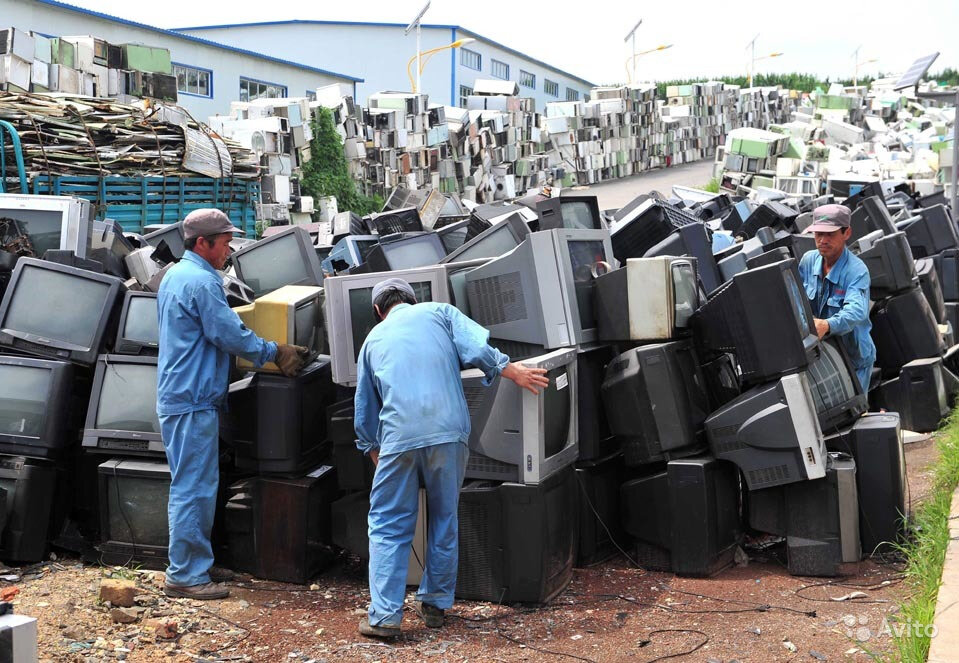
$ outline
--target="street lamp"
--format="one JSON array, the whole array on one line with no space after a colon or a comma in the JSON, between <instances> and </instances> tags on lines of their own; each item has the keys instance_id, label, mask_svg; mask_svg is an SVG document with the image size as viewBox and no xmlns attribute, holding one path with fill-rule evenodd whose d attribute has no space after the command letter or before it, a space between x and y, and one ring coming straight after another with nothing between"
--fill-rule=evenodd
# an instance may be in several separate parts
<instances>
[{"instance_id":1,"label":"street lamp","mask_svg":"<svg viewBox=\"0 0 959 663\"><path fill-rule=\"evenodd\" d=\"M454 49L476 41L474 38L467 37L458 40L446 45L420 52L409 59L407 66L407 71L411 86L414 93L420 92L420 75L431 57L436 53L448 49ZM411 69L414 61L417 61L417 73L415 87ZM426 56L424 61L421 56Z\"/></svg>"},{"instance_id":2,"label":"street lamp","mask_svg":"<svg viewBox=\"0 0 959 663\"><path fill-rule=\"evenodd\" d=\"M874 58L860 62L858 59L858 55L860 50L862 46L860 44L854 51L852 55L854 62L854 71L853 86L856 87L858 86L858 71L860 66L871 63L874 63L878 61L878 58Z\"/></svg>"},{"instance_id":3,"label":"street lamp","mask_svg":"<svg viewBox=\"0 0 959 663\"><path fill-rule=\"evenodd\" d=\"M624 43L630 40L632 40L630 52L634 54L636 53L636 33L642 22L641 18L624 39ZM630 81L635 77L635 57L633 60L633 69L631 78L628 71L628 77Z\"/></svg>"},{"instance_id":4,"label":"street lamp","mask_svg":"<svg viewBox=\"0 0 959 663\"><path fill-rule=\"evenodd\" d=\"M431 2L428 0L424 7L419 12L417 15L404 31L404 35L408 35L411 30L415 27L416 31L416 47L417 71L418 71L415 91L419 90L420 77L419 79L420 64L419 60L420 56L421 24L422 18L430 7Z\"/></svg>"},{"instance_id":5,"label":"street lamp","mask_svg":"<svg viewBox=\"0 0 959 663\"><path fill-rule=\"evenodd\" d=\"M658 47L635 53L625 61L625 65L628 78L628 84L631 84L635 75L636 61L638 57L652 53L665 50L671 48L673 44L659 45ZM632 61L632 69L629 67Z\"/></svg>"},{"instance_id":6,"label":"street lamp","mask_svg":"<svg viewBox=\"0 0 959 663\"><path fill-rule=\"evenodd\" d=\"M749 87L752 87L753 83L753 78L755 66L755 62L767 59L778 57L783 55L783 52L774 52L767 55L758 57L753 57L749 74Z\"/></svg>"}]
</instances>

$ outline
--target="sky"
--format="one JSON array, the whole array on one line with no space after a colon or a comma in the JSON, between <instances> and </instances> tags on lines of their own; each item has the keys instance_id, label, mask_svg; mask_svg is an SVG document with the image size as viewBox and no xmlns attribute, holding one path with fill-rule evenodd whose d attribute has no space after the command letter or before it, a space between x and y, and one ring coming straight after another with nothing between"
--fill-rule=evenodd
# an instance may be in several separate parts
<instances>
[{"instance_id":1,"label":"sky","mask_svg":"<svg viewBox=\"0 0 959 663\"><path fill-rule=\"evenodd\" d=\"M854 66L853 51L860 45L858 61L879 60L860 66L860 75L904 71L914 59L940 51L932 72L948 67L959 68L959 0L919 0L866 3L843 0L808 0L792 3L719 2L699 0L627 3L610 0L534 2L432 0L423 23L456 24L597 84L624 82L630 47L623 39L637 21L643 21L635 36L637 52L672 43L672 48L639 57L637 79L654 80L745 74L748 64L747 44L757 35L756 58L778 51L783 55L757 61L756 72L804 72L826 77L852 77ZM279 3L178 0L119 4L112 0L65 0L82 7L163 28L292 19L409 23L424 5L426 0L365 0L359 3L294 0Z\"/></svg>"}]
</instances>

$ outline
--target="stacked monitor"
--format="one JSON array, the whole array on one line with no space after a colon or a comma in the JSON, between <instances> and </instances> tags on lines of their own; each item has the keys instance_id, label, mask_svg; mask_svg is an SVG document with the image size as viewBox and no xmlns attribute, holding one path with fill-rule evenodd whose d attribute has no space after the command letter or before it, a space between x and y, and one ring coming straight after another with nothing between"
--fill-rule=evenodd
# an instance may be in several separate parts
<instances>
[{"instance_id":1,"label":"stacked monitor","mask_svg":"<svg viewBox=\"0 0 959 663\"><path fill-rule=\"evenodd\" d=\"M159 329L157 303L157 294L139 291L127 291L124 296L114 348L114 353L140 355L154 355L158 354L159 336Z\"/></svg>"},{"instance_id":2,"label":"stacked monitor","mask_svg":"<svg viewBox=\"0 0 959 663\"><path fill-rule=\"evenodd\" d=\"M46 458L55 457L69 447L72 441L71 437L76 431L70 420L72 393L75 387L74 381L75 371L73 363L25 357L0 355L0 454L21 454Z\"/></svg>"},{"instance_id":3,"label":"stacked monitor","mask_svg":"<svg viewBox=\"0 0 959 663\"><path fill-rule=\"evenodd\" d=\"M102 463L98 469L100 524L100 555L105 564L127 564L134 561L147 568L165 569L168 558L169 530L167 511L171 478L169 468L165 462L153 462L130 458L113 458Z\"/></svg>"},{"instance_id":4,"label":"stacked monitor","mask_svg":"<svg viewBox=\"0 0 959 663\"><path fill-rule=\"evenodd\" d=\"M86 258L91 246L91 231L93 220L93 209L89 200L65 196L58 196L11 194L0 193L0 218L14 221L19 229L28 239L35 256L42 256L48 250L66 250L74 252L77 257Z\"/></svg>"},{"instance_id":5,"label":"stacked monitor","mask_svg":"<svg viewBox=\"0 0 959 663\"><path fill-rule=\"evenodd\" d=\"M232 258L237 277L251 287L257 297L267 294L285 285L299 285L318 286L323 284L323 273L311 239L307 230L297 226L292 226L288 229L236 251Z\"/></svg>"},{"instance_id":6,"label":"stacked monitor","mask_svg":"<svg viewBox=\"0 0 959 663\"><path fill-rule=\"evenodd\" d=\"M157 411L157 358L112 354L105 354L98 359L82 442L84 448L94 452L165 459L165 454Z\"/></svg>"},{"instance_id":7,"label":"stacked monitor","mask_svg":"<svg viewBox=\"0 0 959 663\"><path fill-rule=\"evenodd\" d=\"M605 223L600 212L596 196L563 195L538 202L536 208L539 218L538 230L542 231L562 228L573 229L586 229L601 230L605 228Z\"/></svg>"},{"instance_id":8,"label":"stacked monitor","mask_svg":"<svg viewBox=\"0 0 959 663\"><path fill-rule=\"evenodd\" d=\"M456 248L448 253L440 262L461 262L484 258L496 258L508 252L520 244L529 233L529 228L522 216L515 212L472 238L462 243Z\"/></svg>"}]
</instances>

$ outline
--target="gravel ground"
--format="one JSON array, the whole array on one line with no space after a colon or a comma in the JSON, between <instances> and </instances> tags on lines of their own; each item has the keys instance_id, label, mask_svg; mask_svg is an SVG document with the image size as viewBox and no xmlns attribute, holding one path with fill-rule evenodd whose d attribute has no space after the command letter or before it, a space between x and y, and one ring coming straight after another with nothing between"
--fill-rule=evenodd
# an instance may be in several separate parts
<instances>
[{"instance_id":1,"label":"gravel ground","mask_svg":"<svg viewBox=\"0 0 959 663\"><path fill-rule=\"evenodd\" d=\"M774 548L754 555L747 566L729 569L710 579L690 579L633 568L623 557L576 572L569 588L549 605L537 607L460 602L451 610L445 629L427 630L410 611L404 623L404 637L390 644L368 640L355 632L368 600L364 569L359 562L345 557L308 587L271 583L240 575L228 600L208 603L169 599L160 595L161 573L121 570L138 584L137 607L118 617L135 620L127 624L113 622L111 606L97 603L99 579L117 571L63 559L19 570L19 582L0 581L3 591L20 590L14 599L17 612L39 617L41 660L52 661L355 661L365 663L380 661L652 661L670 657L691 661L723 662L740 661L870 660L868 652L888 652L892 645L890 636L881 632L884 618L892 617L904 591L896 565L864 561L852 577L828 579L789 576ZM907 446L907 460L913 505L927 492L936 451L931 440Z\"/></svg>"}]
</instances>

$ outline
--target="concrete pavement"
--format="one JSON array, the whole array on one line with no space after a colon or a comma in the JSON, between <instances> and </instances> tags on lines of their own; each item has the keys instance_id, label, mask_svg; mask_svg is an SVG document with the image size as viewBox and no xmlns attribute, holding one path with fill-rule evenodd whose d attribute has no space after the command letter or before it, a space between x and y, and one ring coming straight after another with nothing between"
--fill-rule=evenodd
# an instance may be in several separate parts
<instances>
[{"instance_id":1,"label":"concrete pavement","mask_svg":"<svg viewBox=\"0 0 959 663\"><path fill-rule=\"evenodd\" d=\"M953 663L959 659L959 593L959 488L954 493L951 504L949 526L950 540L947 547L940 585L937 597L934 621L936 632L931 639L927 663Z\"/></svg>"},{"instance_id":2,"label":"concrete pavement","mask_svg":"<svg viewBox=\"0 0 959 663\"><path fill-rule=\"evenodd\" d=\"M656 190L668 198L672 185L680 185L694 187L701 187L707 184L711 178L713 162L711 159L672 167L649 171L627 178L609 181L587 186L585 190L598 197L600 209L609 209L620 208L638 195Z\"/></svg>"}]
</instances>

